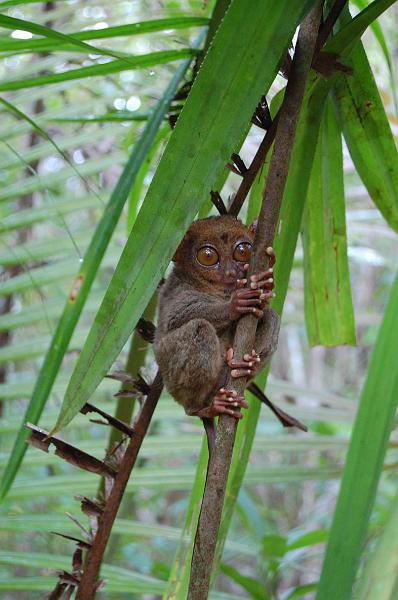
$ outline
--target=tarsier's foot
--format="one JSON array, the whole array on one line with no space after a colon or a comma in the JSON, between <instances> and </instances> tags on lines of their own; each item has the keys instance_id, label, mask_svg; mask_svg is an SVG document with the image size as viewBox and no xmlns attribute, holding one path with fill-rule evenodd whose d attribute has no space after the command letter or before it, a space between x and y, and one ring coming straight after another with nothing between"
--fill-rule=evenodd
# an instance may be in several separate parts
<instances>
[{"instance_id":1,"label":"tarsier's foot","mask_svg":"<svg viewBox=\"0 0 398 600\"><path fill-rule=\"evenodd\" d=\"M226 390L225 388L221 388L213 397L211 405L195 413L200 417L216 417L222 414L227 414L239 419L243 417L240 411L235 409L242 408L248 408L248 404L245 400L243 396L238 395L236 391L232 390Z\"/></svg>"},{"instance_id":2,"label":"tarsier's foot","mask_svg":"<svg viewBox=\"0 0 398 600\"><path fill-rule=\"evenodd\" d=\"M256 376L258 368L258 364L260 361L260 357L257 352L253 348L251 354L245 354L242 360L239 361L234 359L234 353L233 348L229 348L226 355L227 363L231 370L231 376L234 378L244 377L248 379L251 379Z\"/></svg>"},{"instance_id":3,"label":"tarsier's foot","mask_svg":"<svg viewBox=\"0 0 398 600\"><path fill-rule=\"evenodd\" d=\"M272 247L268 247L266 251L270 258L269 263L269 268L265 270L250 276L250 288L243 287L247 284L247 279L237 279L237 288L231 300L232 318L236 318L242 314L252 314L260 319L264 314L264 310L270 299L275 296L274 290L274 279L273 266L276 260L275 253ZM245 264L243 268L247 271L250 264Z\"/></svg>"}]
</instances>

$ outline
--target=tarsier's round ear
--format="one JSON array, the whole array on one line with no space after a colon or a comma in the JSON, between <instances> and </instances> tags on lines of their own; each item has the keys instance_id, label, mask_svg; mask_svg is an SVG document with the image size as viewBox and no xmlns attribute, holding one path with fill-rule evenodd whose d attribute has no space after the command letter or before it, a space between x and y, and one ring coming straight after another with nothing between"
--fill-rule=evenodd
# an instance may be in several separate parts
<instances>
[{"instance_id":1,"label":"tarsier's round ear","mask_svg":"<svg viewBox=\"0 0 398 600\"><path fill-rule=\"evenodd\" d=\"M254 235L256 232L257 227L258 223L258 219L255 219L251 224L249 227L249 231Z\"/></svg>"}]
</instances>

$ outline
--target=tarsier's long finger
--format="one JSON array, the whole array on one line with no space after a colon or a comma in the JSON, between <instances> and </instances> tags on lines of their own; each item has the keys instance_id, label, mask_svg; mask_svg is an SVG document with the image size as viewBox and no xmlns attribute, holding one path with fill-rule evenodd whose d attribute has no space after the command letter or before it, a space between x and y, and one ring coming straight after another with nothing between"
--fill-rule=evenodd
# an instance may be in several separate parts
<instances>
[{"instance_id":1,"label":"tarsier's long finger","mask_svg":"<svg viewBox=\"0 0 398 600\"><path fill-rule=\"evenodd\" d=\"M236 360L232 360L228 365L233 369L246 369L251 370L257 361L253 359L249 359L248 361L244 360L240 361Z\"/></svg>"},{"instance_id":2,"label":"tarsier's long finger","mask_svg":"<svg viewBox=\"0 0 398 600\"><path fill-rule=\"evenodd\" d=\"M242 369L232 369L231 371L231 375L233 378L248 377L252 376L254 374L254 370L251 368L246 368Z\"/></svg>"},{"instance_id":3,"label":"tarsier's long finger","mask_svg":"<svg viewBox=\"0 0 398 600\"><path fill-rule=\"evenodd\" d=\"M244 314L252 314L258 318L261 318L264 314L265 313L261 310L253 307L237 307L236 311L239 313Z\"/></svg>"},{"instance_id":4,"label":"tarsier's long finger","mask_svg":"<svg viewBox=\"0 0 398 600\"><path fill-rule=\"evenodd\" d=\"M267 299L276 297L276 293L270 290L266 291L260 296L264 296Z\"/></svg>"},{"instance_id":5,"label":"tarsier's long finger","mask_svg":"<svg viewBox=\"0 0 398 600\"><path fill-rule=\"evenodd\" d=\"M257 298L240 298L238 299L236 304L236 308L243 307L253 306L257 306L261 305L262 299L261 300L261 295Z\"/></svg>"},{"instance_id":6,"label":"tarsier's long finger","mask_svg":"<svg viewBox=\"0 0 398 600\"><path fill-rule=\"evenodd\" d=\"M272 267L269 267L269 268L263 271L261 271L252 275L251 275L250 279L253 281L257 281L260 279L269 279L273 277L273 275L274 271Z\"/></svg>"},{"instance_id":7,"label":"tarsier's long finger","mask_svg":"<svg viewBox=\"0 0 398 600\"><path fill-rule=\"evenodd\" d=\"M261 291L258 289L241 289L237 295L237 300L254 298L261 296Z\"/></svg>"},{"instance_id":8,"label":"tarsier's long finger","mask_svg":"<svg viewBox=\"0 0 398 600\"><path fill-rule=\"evenodd\" d=\"M226 355L228 365L231 369L231 376L234 378L244 377L249 378L254 376L256 372L256 368L260 358L256 351L253 348L251 354L245 354L242 360L235 360L234 355L233 348L229 348Z\"/></svg>"},{"instance_id":9,"label":"tarsier's long finger","mask_svg":"<svg viewBox=\"0 0 398 600\"><path fill-rule=\"evenodd\" d=\"M240 411L232 409L222 405L217 402L214 402L214 407L215 411L219 414L227 414L234 417L239 419L243 418L243 414Z\"/></svg>"},{"instance_id":10,"label":"tarsier's long finger","mask_svg":"<svg viewBox=\"0 0 398 600\"><path fill-rule=\"evenodd\" d=\"M224 388L221 388L214 396L214 400L219 401L217 400L232 402L241 398L242 398L242 396L238 396L238 393L234 390L228 390Z\"/></svg>"},{"instance_id":11,"label":"tarsier's long finger","mask_svg":"<svg viewBox=\"0 0 398 600\"><path fill-rule=\"evenodd\" d=\"M243 278L244 279L237 279L236 282L236 288L239 289L243 289L247 282L247 279Z\"/></svg>"},{"instance_id":12,"label":"tarsier's long finger","mask_svg":"<svg viewBox=\"0 0 398 600\"><path fill-rule=\"evenodd\" d=\"M214 398L222 400L227 400L231 402L236 400L239 401L244 400L244 396L243 395L239 395L235 390L231 390L223 388L222 388L215 394Z\"/></svg>"},{"instance_id":13,"label":"tarsier's long finger","mask_svg":"<svg viewBox=\"0 0 398 600\"><path fill-rule=\"evenodd\" d=\"M232 347L231 347L227 350L226 355L226 360L228 364L233 359L234 355L234 351ZM221 388L220 392L224 391L224 388Z\"/></svg>"},{"instance_id":14,"label":"tarsier's long finger","mask_svg":"<svg viewBox=\"0 0 398 600\"><path fill-rule=\"evenodd\" d=\"M214 405L227 407L228 408L238 408L236 407L244 408L248 408L248 404L242 396L238 396L238 397L230 400L229 398L225 399L220 399L214 400Z\"/></svg>"},{"instance_id":15,"label":"tarsier's long finger","mask_svg":"<svg viewBox=\"0 0 398 600\"><path fill-rule=\"evenodd\" d=\"M270 299L276 297L276 295L272 288L269 290L265 289L261 290L260 301L261 299L260 308L264 309L269 302Z\"/></svg>"},{"instance_id":16,"label":"tarsier's long finger","mask_svg":"<svg viewBox=\"0 0 398 600\"><path fill-rule=\"evenodd\" d=\"M232 367L241 368L248 368L252 367L256 363L260 361L260 356L254 348L250 353L246 353L241 361L234 359L234 351L231 346L226 353L226 359L228 366ZM224 389L226 388L220 388L219 393L227 394L231 394L237 395L236 391L230 392Z\"/></svg>"},{"instance_id":17,"label":"tarsier's long finger","mask_svg":"<svg viewBox=\"0 0 398 600\"><path fill-rule=\"evenodd\" d=\"M266 271L263 271L255 274L250 277L250 288L254 290L260 288L268 287L266 288L270 289L274 284L274 276L273 278L274 273L272 267Z\"/></svg>"},{"instance_id":18,"label":"tarsier's long finger","mask_svg":"<svg viewBox=\"0 0 398 600\"><path fill-rule=\"evenodd\" d=\"M270 257L269 260L269 267L273 267L276 261L276 258L274 250L272 247L268 247L266 250L266 254Z\"/></svg>"}]
</instances>

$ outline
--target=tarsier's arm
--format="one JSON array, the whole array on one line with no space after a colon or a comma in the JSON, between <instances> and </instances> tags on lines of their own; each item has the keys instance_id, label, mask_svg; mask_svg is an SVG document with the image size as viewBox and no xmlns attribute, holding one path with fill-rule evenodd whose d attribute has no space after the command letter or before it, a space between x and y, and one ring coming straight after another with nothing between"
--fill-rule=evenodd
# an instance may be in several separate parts
<instances>
[{"instance_id":1,"label":"tarsier's arm","mask_svg":"<svg viewBox=\"0 0 398 600\"><path fill-rule=\"evenodd\" d=\"M237 284L239 288L232 292L230 299L224 300L193 290L185 290L176 296L172 304L173 308L167 315L166 320L166 328L168 331L176 329L193 319L206 319L218 330L224 329L239 318L243 314L254 314L259 317L263 314L261 307L262 303L273 294L261 289L246 289L242 287L247 280L238 280Z\"/></svg>"},{"instance_id":2,"label":"tarsier's arm","mask_svg":"<svg viewBox=\"0 0 398 600\"><path fill-rule=\"evenodd\" d=\"M166 326L168 331L176 329L194 319L205 319L213 325L218 330L226 327L231 323L230 306L230 302L217 299L205 294L192 290L193 292L183 291L173 304L173 310L167 316Z\"/></svg>"}]
</instances>

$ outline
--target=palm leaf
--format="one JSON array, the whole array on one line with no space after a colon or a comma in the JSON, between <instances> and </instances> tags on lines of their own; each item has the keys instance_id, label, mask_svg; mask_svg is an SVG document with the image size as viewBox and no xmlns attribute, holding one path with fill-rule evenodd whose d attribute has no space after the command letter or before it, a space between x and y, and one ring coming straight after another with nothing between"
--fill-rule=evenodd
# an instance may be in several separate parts
<instances>
[{"instance_id":1,"label":"palm leaf","mask_svg":"<svg viewBox=\"0 0 398 600\"><path fill-rule=\"evenodd\" d=\"M4 81L0 83L0 92L38 87L51 84L96 76L103 76L128 70L142 69L179 60L190 58L198 53L192 49L183 49L179 50L161 51L139 56L129 58L129 60L121 59L112 60L104 64L95 64L90 66L77 68L60 73L52 73L48 75L42 75L35 78L26 78L18 80L14 80Z\"/></svg>"},{"instance_id":2,"label":"palm leaf","mask_svg":"<svg viewBox=\"0 0 398 600\"><path fill-rule=\"evenodd\" d=\"M76 290L76 294L70 295L48 350L30 402L28 406L8 464L3 476L0 489L0 494L3 498L13 481L26 449L27 432L24 426L26 421L37 423L46 402L84 305L100 264L132 185L139 170L156 136L166 111L189 65L189 59L179 67L168 86L161 100L156 107L144 130L140 139L135 146L114 191L111 196L107 207L93 237L75 280L72 290ZM64 269L61 274L65 275Z\"/></svg>"},{"instance_id":3,"label":"palm leaf","mask_svg":"<svg viewBox=\"0 0 398 600\"><path fill-rule=\"evenodd\" d=\"M303 226L305 294L305 312L307 328L310 345L328 345L355 344L355 330L347 254L343 163L341 135L331 103L327 101L325 114L318 141L309 188Z\"/></svg>"},{"instance_id":4,"label":"palm leaf","mask_svg":"<svg viewBox=\"0 0 398 600\"><path fill-rule=\"evenodd\" d=\"M209 20L204 17L187 16L159 19L108 27L101 29L90 29L76 32L65 35L45 27L41 27L34 23L24 21L7 17L7 22L12 29L20 29L41 35L51 39L28 40L0 39L0 52L19 52L23 51L38 52L43 52L71 50L73 48L92 52L94 48L85 44L74 43L85 40L112 38L122 36L131 36L160 31L202 26L207 25ZM95 53L100 54L102 49L95 47ZM0 25L5 27L4 22L0 18Z\"/></svg>"},{"instance_id":5,"label":"palm leaf","mask_svg":"<svg viewBox=\"0 0 398 600\"><path fill-rule=\"evenodd\" d=\"M334 598L338 588L341 600L352 598L352 591L371 512L396 411L398 398L398 363L396 359L398 332L398 276L394 282L368 370L352 435L345 466L339 495L331 529L321 576L316 597L323 600Z\"/></svg>"}]
</instances>

